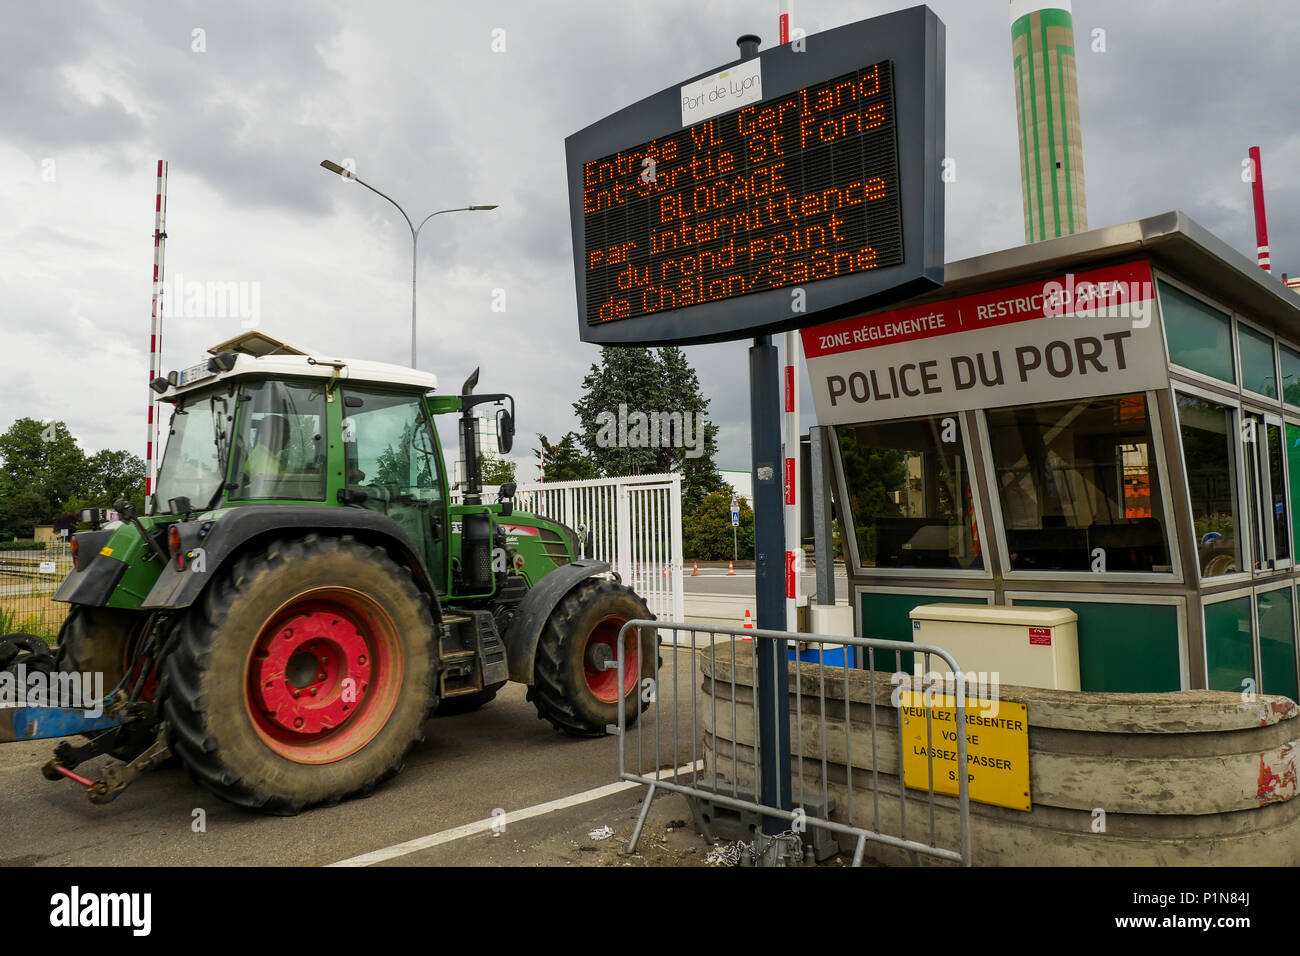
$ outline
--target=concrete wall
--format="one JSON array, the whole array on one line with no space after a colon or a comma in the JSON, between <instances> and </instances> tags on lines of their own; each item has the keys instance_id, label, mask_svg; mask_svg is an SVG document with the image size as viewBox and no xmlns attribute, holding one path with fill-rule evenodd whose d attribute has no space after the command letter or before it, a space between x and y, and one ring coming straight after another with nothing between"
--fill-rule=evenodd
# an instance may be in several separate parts
<instances>
[{"instance_id":1,"label":"concrete wall","mask_svg":"<svg viewBox=\"0 0 1300 956\"><path fill-rule=\"evenodd\" d=\"M1247 703L1239 694L1203 691L1150 694L1100 694L1002 686L999 699L1026 704L1029 722L1031 812L971 803L973 860L976 865L1291 865L1300 864L1300 812L1296 760L1300 711L1288 698L1260 696ZM844 671L828 667L825 744L827 788L837 804L833 819L849 822L859 826L894 835L902 835L905 804L906 836L929 842L929 794L908 789L899 800L899 742L888 674L851 670L848 675L849 723L846 735ZM699 655L704 692L710 694L716 669L718 701L716 729L712 725L712 707L703 707L706 767L731 780L734 742L735 778L742 787L753 787L754 719L749 645L737 646L733 728L731 649L719 643L716 662L707 653ZM823 742L816 698L821 667L799 664L804 718L796 721L794 664L790 664L792 753L804 753L803 783L809 794L821 791ZM939 846L958 847L957 798L934 795L936 835ZM868 857L890 865L911 862L903 852L869 842ZM879 800L873 802L870 703L874 697L877 710L875 765L880 783ZM799 765L793 763L795 801L800 794ZM846 765L854 768L852 794L846 784ZM1104 832L1094 831L1101 819L1094 811L1104 810Z\"/></svg>"}]
</instances>

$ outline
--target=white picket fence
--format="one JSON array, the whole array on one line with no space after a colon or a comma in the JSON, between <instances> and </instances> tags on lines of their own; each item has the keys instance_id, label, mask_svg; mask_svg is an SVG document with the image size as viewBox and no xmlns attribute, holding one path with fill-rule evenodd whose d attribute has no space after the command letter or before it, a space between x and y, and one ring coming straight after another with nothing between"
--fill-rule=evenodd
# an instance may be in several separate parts
<instances>
[{"instance_id":1,"label":"white picket fence","mask_svg":"<svg viewBox=\"0 0 1300 956\"><path fill-rule=\"evenodd\" d=\"M522 484L516 489L516 508L559 521L578 531L585 540L587 530L592 533L592 553L585 556L609 562L627 584L635 589L658 619L681 621L684 614L681 475L659 474L618 478ZM484 488L483 500L489 504L498 501L496 487ZM452 503L460 503L460 492L453 492Z\"/></svg>"}]
</instances>

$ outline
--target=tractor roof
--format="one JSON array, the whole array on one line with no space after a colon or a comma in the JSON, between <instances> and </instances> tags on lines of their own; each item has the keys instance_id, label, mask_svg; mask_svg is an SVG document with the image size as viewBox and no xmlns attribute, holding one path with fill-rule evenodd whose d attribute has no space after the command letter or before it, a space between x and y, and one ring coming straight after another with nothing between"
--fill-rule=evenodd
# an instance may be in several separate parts
<instances>
[{"instance_id":1,"label":"tractor roof","mask_svg":"<svg viewBox=\"0 0 1300 956\"><path fill-rule=\"evenodd\" d=\"M206 360L191 367L167 374L170 385L159 397L164 401L174 401L182 395L218 382L255 376L329 378L336 376L342 381L417 387L427 391L436 390L437 380L434 374L404 366L363 360L340 359L280 340L261 332L251 331L214 346L207 351L214 357L225 356L224 363L230 367L223 370Z\"/></svg>"}]
</instances>

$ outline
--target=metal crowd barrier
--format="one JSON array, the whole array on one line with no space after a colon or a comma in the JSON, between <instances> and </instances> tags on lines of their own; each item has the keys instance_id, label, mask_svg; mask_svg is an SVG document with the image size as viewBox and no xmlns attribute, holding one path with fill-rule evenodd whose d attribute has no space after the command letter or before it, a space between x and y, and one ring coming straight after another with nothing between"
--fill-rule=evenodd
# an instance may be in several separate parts
<instances>
[{"instance_id":1,"label":"metal crowd barrier","mask_svg":"<svg viewBox=\"0 0 1300 956\"><path fill-rule=\"evenodd\" d=\"M907 790L903 781L903 704L877 703L876 683L869 684L869 702L856 707L869 713L871 769L854 768L852 745L853 725L848 669L858 667L879 672L878 662L894 664L892 674L902 672L902 654L924 655L924 674L931 674L931 655L946 663L955 704L955 727L966 727L966 683L955 659L940 647L886 640L725 627L701 627L676 622L633 620L622 626L617 644L618 687L625 687L627 634L634 633L637 662L643 660L641 643L653 633L660 651L672 654L653 684L642 679L636 699L653 701L629 729L626 694L619 699L618 726L619 778L649 787L628 848L634 853L653 799L660 789L681 794L692 800L787 820L856 839L852 865L860 866L868 841L907 851L916 863L918 854L970 866L971 844L967 774L958 774L957 802L959 838L957 847L938 846L932 710L926 707L928 831L925 840L907 836ZM777 660L783 655L790 670L790 702L777 702L776 713L790 714L792 810L761 802L761 760L757 679L759 641L778 641ZM828 699L832 704L830 718L843 717L845 788L847 792L842 821L809 813L807 766L821 770L815 806L829 807L831 798L828 770ZM752 762L738 759L737 659L752 666L753 784L741 786L738 771ZM882 790L877 732L879 712L893 710L898 739L897 793ZM731 713L730 776L718 747L718 707ZM701 713L710 715L713 765L703 781L701 777ZM854 825L854 787L871 791L871 827ZM882 832L881 799L897 799L900 825L898 834ZM679 654L692 654L689 700L679 693ZM804 721L817 724L820 755L804 754ZM957 736L958 766L967 766L967 735L960 731ZM666 761L661 746L664 720L670 724L673 749ZM694 689L703 660L710 661L709 675ZM674 643L660 641L658 631L679 631ZM653 770L647 773L648 737L653 736ZM718 664L729 664L729 680L719 680ZM681 735L689 735L689 762L681 746ZM732 637L719 654L718 636ZM664 677L670 668L671 701ZM689 646L680 640L683 632L692 634ZM805 684L815 685L815 693L804 693ZM842 698L835 695L837 683L843 687ZM729 691L720 703L719 688ZM824 663L829 658L851 664ZM789 660L792 649L800 660Z\"/></svg>"}]
</instances>

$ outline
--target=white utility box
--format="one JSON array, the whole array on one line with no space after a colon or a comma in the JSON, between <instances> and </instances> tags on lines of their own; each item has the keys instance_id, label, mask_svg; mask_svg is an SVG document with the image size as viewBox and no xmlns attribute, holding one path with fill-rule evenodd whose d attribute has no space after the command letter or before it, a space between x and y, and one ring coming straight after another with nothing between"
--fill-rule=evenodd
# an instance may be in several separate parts
<instances>
[{"instance_id":1,"label":"white utility box","mask_svg":"<svg viewBox=\"0 0 1300 956\"><path fill-rule=\"evenodd\" d=\"M913 642L941 647L953 656L963 672L996 672L998 684L1080 691L1080 677L1076 612L1069 609L988 605L930 604L916 607L910 612ZM946 664L931 657L931 670L946 671ZM917 667L923 666L923 658L917 657Z\"/></svg>"},{"instance_id":2,"label":"white utility box","mask_svg":"<svg viewBox=\"0 0 1300 956\"><path fill-rule=\"evenodd\" d=\"M853 607L848 604L827 605L810 604L810 632L830 636L854 636L854 620Z\"/></svg>"}]
</instances>

